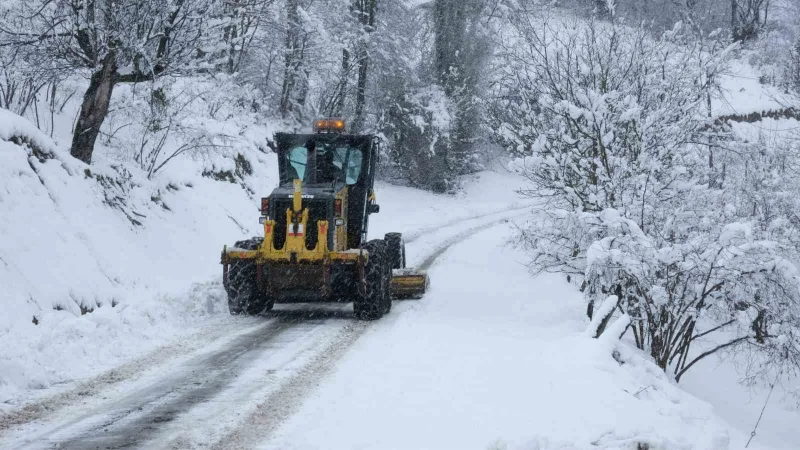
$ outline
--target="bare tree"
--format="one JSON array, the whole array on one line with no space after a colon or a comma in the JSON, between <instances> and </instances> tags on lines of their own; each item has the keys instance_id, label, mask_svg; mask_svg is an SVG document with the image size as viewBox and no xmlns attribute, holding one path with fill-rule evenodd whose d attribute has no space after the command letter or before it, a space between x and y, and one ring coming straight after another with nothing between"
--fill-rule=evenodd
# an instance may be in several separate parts
<instances>
[{"instance_id":1,"label":"bare tree","mask_svg":"<svg viewBox=\"0 0 800 450\"><path fill-rule=\"evenodd\" d=\"M362 28L361 33L361 37L358 41L355 54L358 66L358 77L356 88L355 111L353 121L353 128L358 131L363 127L366 96L367 81L370 61L369 50L369 36L375 29L377 8L378 0L353 0L353 9L358 21Z\"/></svg>"},{"instance_id":2,"label":"bare tree","mask_svg":"<svg viewBox=\"0 0 800 450\"><path fill-rule=\"evenodd\" d=\"M223 10L221 16L223 23L221 27L224 46L222 50L224 68L227 73L232 74L239 70L242 61L250 46L256 38L261 26L266 21L266 17L270 7L274 4L276 0L221 0Z\"/></svg>"},{"instance_id":3,"label":"bare tree","mask_svg":"<svg viewBox=\"0 0 800 450\"><path fill-rule=\"evenodd\" d=\"M759 34L767 22L770 4L770 0L731 0L731 28L734 41L747 41L755 39Z\"/></svg>"},{"instance_id":4,"label":"bare tree","mask_svg":"<svg viewBox=\"0 0 800 450\"><path fill-rule=\"evenodd\" d=\"M285 0L286 26L284 52L284 73L279 108L282 118L288 118L293 115L295 120L299 120L299 111L305 103L308 87L309 70L304 67L306 48L308 44L308 33L304 30L300 15L301 0Z\"/></svg>"},{"instance_id":5,"label":"bare tree","mask_svg":"<svg viewBox=\"0 0 800 450\"><path fill-rule=\"evenodd\" d=\"M20 115L24 115L35 103L38 95L47 84L52 81L52 77L45 73L30 61L26 61L18 48L0 47L0 108L8 109Z\"/></svg>"},{"instance_id":6,"label":"bare tree","mask_svg":"<svg viewBox=\"0 0 800 450\"><path fill-rule=\"evenodd\" d=\"M205 23L204 17L214 0L35 0L19 4L0 27L0 45L24 48L31 53L40 52L53 62L50 67L55 70L90 71L89 82L76 123L71 149L73 156L87 163L91 162L94 146L108 112L112 94L116 84L149 81L171 70L186 70L197 57Z\"/></svg>"}]
</instances>

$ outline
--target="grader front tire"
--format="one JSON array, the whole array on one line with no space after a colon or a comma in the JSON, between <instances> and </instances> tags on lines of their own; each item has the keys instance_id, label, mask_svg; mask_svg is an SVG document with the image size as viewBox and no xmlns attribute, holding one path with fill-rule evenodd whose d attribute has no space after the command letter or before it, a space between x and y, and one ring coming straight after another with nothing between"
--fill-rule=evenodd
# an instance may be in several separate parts
<instances>
[{"instance_id":1,"label":"grader front tire","mask_svg":"<svg viewBox=\"0 0 800 450\"><path fill-rule=\"evenodd\" d=\"M388 310L386 306L387 299L391 302L389 290L390 286L386 281L387 276L386 245L384 241L380 240L374 240L366 243L364 249L368 251L369 255L368 260L365 266L366 290L366 295L359 294L355 299L354 304L354 314L357 319L362 320L376 320L381 318Z\"/></svg>"},{"instance_id":2,"label":"grader front tire","mask_svg":"<svg viewBox=\"0 0 800 450\"><path fill-rule=\"evenodd\" d=\"M384 238L387 246L387 256L392 269L402 269L406 267L406 261L405 244L401 233L393 232L391 233L387 233Z\"/></svg>"}]
</instances>

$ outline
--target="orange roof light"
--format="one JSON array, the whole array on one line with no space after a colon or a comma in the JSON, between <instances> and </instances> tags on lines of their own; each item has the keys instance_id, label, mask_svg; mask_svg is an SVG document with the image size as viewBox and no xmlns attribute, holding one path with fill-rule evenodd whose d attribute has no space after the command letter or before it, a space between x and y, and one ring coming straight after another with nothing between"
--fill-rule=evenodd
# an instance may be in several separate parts
<instances>
[{"instance_id":1,"label":"orange roof light","mask_svg":"<svg viewBox=\"0 0 800 450\"><path fill-rule=\"evenodd\" d=\"M341 132L345 131L346 123L343 119L319 119L314 122L314 132Z\"/></svg>"}]
</instances>

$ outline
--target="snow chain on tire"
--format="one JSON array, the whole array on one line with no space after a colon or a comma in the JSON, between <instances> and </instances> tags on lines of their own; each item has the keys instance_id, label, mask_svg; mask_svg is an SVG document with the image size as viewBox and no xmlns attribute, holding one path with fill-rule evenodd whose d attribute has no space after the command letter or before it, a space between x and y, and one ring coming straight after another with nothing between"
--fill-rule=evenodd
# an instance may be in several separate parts
<instances>
[{"instance_id":1,"label":"snow chain on tire","mask_svg":"<svg viewBox=\"0 0 800 450\"><path fill-rule=\"evenodd\" d=\"M401 233L394 232L392 233L387 233L384 238L386 242L388 258L392 269L402 269L406 267L405 256L405 244Z\"/></svg>"},{"instance_id":2,"label":"snow chain on tire","mask_svg":"<svg viewBox=\"0 0 800 450\"><path fill-rule=\"evenodd\" d=\"M234 315L242 314L255 315L265 310L270 310L274 305L274 300L269 300L266 295L259 290L257 284L257 270L255 260L233 260L230 264L228 271L228 278L225 282L225 289L228 296L228 302L230 313ZM237 241L234 247L246 250L256 250L261 244L264 238L253 238L245 241Z\"/></svg>"},{"instance_id":3,"label":"snow chain on tire","mask_svg":"<svg viewBox=\"0 0 800 450\"><path fill-rule=\"evenodd\" d=\"M364 245L364 249L369 253L368 261L365 266L366 292L365 296L358 295L354 302L354 313L356 317L361 320L376 320L382 317L390 309L390 305L387 309L387 300L391 301L389 289L390 275L390 270L386 260L386 243L381 240L373 240L368 242Z\"/></svg>"}]
</instances>

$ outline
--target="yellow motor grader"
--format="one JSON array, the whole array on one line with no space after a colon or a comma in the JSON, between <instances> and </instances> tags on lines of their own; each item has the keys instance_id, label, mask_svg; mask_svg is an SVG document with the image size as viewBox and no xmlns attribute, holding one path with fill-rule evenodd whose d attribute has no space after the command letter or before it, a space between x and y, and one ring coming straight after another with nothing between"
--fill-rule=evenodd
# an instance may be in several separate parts
<instances>
[{"instance_id":1,"label":"yellow motor grader","mask_svg":"<svg viewBox=\"0 0 800 450\"><path fill-rule=\"evenodd\" d=\"M265 236L237 242L231 247L225 247L222 252L223 280L232 314L257 314L270 309L277 303L318 302L353 302L355 317L364 320L376 320L391 310L392 298L419 298L424 294L428 283L427 275L406 268L405 245L401 233L388 233L381 239L367 240L369 215L380 212L373 189L379 149L378 141L374 136L345 134L345 121L339 119L315 120L313 134L276 133L280 185L269 196L261 199L261 219Z\"/></svg>"}]
</instances>

